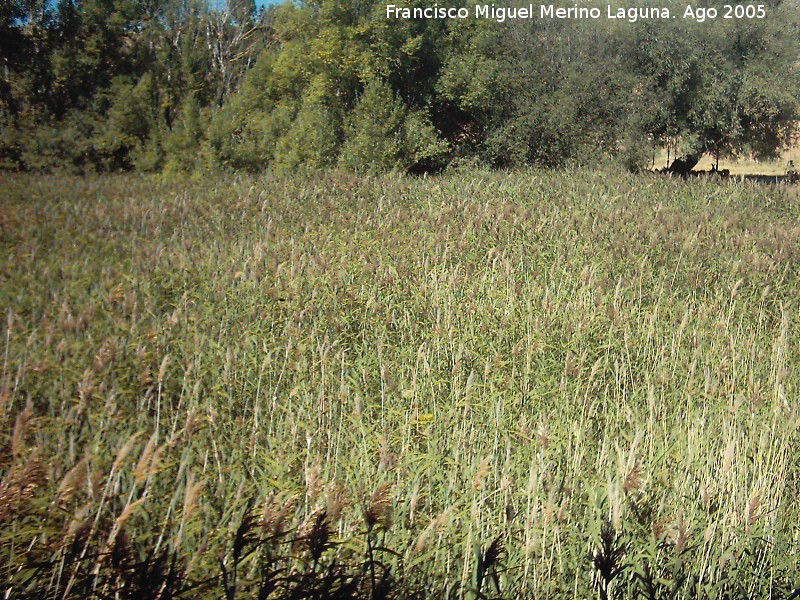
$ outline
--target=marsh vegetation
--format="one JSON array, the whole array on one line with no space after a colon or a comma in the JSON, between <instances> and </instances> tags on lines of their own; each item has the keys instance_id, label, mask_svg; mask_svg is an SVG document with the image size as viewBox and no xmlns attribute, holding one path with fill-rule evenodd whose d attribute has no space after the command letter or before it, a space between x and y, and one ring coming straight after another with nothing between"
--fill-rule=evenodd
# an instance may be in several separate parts
<instances>
[{"instance_id":1,"label":"marsh vegetation","mask_svg":"<svg viewBox=\"0 0 800 600\"><path fill-rule=\"evenodd\" d=\"M235 597L471 597L676 598L787 597L798 588L799 469L798 347L800 202L794 190L580 170L573 172L457 172L423 179L342 175L173 181L136 175L93 177L0 175L0 305L3 309L0 397L0 575L4 592L14 598Z\"/></svg>"}]
</instances>

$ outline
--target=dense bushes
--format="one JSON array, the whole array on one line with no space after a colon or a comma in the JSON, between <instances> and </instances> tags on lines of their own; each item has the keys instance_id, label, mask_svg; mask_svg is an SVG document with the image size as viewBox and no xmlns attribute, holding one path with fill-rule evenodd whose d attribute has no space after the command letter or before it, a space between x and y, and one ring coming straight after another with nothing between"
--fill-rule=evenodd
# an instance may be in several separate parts
<instances>
[{"instance_id":1,"label":"dense bushes","mask_svg":"<svg viewBox=\"0 0 800 600\"><path fill-rule=\"evenodd\" d=\"M251 171L341 168L361 172L437 170L455 159L500 166L527 164L554 166L612 157L635 171L655 146L679 143L686 154L712 153L716 158L748 151L766 157L791 141L797 125L800 82L797 7L789 2L774 2L764 19L694 23L687 19L633 23L598 20L420 20L387 19L383 3L323 0L279 5L258 13L252 0L240 0L224 6L205 0L187 7L175 0L147 4L124 0L41 3L35 11L20 3L0 15L0 32L19 43L0 46L7 72L0 84L0 167L32 170L116 171L133 169L178 171L237 170Z\"/></svg>"}]
</instances>

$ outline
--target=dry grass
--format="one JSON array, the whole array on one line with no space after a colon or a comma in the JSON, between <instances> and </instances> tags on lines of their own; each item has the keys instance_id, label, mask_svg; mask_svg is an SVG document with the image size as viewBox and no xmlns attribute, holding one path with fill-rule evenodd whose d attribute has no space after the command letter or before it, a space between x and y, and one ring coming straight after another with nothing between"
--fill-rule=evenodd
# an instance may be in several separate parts
<instances>
[{"instance_id":1,"label":"dry grass","mask_svg":"<svg viewBox=\"0 0 800 600\"><path fill-rule=\"evenodd\" d=\"M719 165L720 170L728 169L732 175L783 175L786 170L788 161L793 160L795 165L800 165L800 147L795 147L782 152L779 160L757 161L748 157L742 157L734 160L726 159L721 159ZM714 163L714 159L709 155L705 155L695 168L699 170L710 171ZM656 154L655 163L655 168L663 168L667 162L667 154L665 150Z\"/></svg>"},{"instance_id":2,"label":"dry grass","mask_svg":"<svg viewBox=\"0 0 800 600\"><path fill-rule=\"evenodd\" d=\"M0 461L2 586L18 597L141 597L254 596L386 597L518 595L524 597L782 597L797 586L800 454L798 390L800 199L784 189L708 181L685 182L612 173L473 172L423 179L365 178L336 174L298 179L233 179L215 182L172 182L136 176L91 178L0 176L0 212L15 215L0 232L0 304L3 308Z\"/></svg>"}]
</instances>

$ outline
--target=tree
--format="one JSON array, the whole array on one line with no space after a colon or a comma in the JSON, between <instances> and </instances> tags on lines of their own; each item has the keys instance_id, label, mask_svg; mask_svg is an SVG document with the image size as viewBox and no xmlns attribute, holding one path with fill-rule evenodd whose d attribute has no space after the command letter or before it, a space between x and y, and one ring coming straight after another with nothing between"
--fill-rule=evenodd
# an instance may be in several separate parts
<instances>
[{"instance_id":1,"label":"tree","mask_svg":"<svg viewBox=\"0 0 800 600\"><path fill-rule=\"evenodd\" d=\"M278 141L273 164L278 170L291 171L299 168L315 170L334 166L341 135L341 119L333 110L324 104L324 100L309 94L294 119L286 134Z\"/></svg>"},{"instance_id":2,"label":"tree","mask_svg":"<svg viewBox=\"0 0 800 600\"><path fill-rule=\"evenodd\" d=\"M651 108L651 117L644 126L644 133L663 144L675 139L682 140L684 152L671 166L671 170L685 174L695 166L704 153L710 152L717 162L724 156L735 156L749 152L760 158L771 157L790 142L800 117L800 47L797 43L798 10L790 3L775 2L764 19L719 19L697 28L678 20L643 29L634 45L641 50L633 71L647 82L643 96Z\"/></svg>"},{"instance_id":3,"label":"tree","mask_svg":"<svg viewBox=\"0 0 800 600\"><path fill-rule=\"evenodd\" d=\"M360 172L373 173L390 170L403 168L403 132L402 128L406 114L402 101L396 97L390 87L383 80L377 79L369 84L349 117L345 133L345 140L339 160L341 166Z\"/></svg>"},{"instance_id":4,"label":"tree","mask_svg":"<svg viewBox=\"0 0 800 600\"><path fill-rule=\"evenodd\" d=\"M7 96L11 69L18 66L21 56L19 48L23 41L19 24L26 14L23 4L18 0L8 0L0 4L0 57L2 72L2 77L0 81L0 102L7 102Z\"/></svg>"},{"instance_id":5,"label":"tree","mask_svg":"<svg viewBox=\"0 0 800 600\"><path fill-rule=\"evenodd\" d=\"M475 159L500 167L531 163L554 167L611 156L633 169L642 168L648 146L681 144L683 155L672 168L688 171L705 151L719 157L747 153L769 157L787 143L797 128L800 96L797 0L767 0L766 19L714 19L700 25L681 18L631 23L608 20L517 19L499 23L489 19L386 19L386 4L375 0L310 0L279 4L257 13L254 0L8 0L0 5L0 165L45 169L62 163L76 169L150 169L190 170L211 160L222 168L251 170L342 167L367 172L386 170L422 171L440 168L453 158ZM408 8L431 8L427 0L403 0ZM686 8L676 0L666 0L676 17ZM465 0L454 0L448 7L473 7Z\"/></svg>"}]
</instances>

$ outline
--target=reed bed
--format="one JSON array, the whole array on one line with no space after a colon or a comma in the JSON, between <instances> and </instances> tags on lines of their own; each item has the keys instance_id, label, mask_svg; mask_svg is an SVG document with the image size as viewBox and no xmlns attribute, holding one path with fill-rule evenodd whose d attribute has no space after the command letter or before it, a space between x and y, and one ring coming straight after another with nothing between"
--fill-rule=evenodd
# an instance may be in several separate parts
<instances>
[{"instance_id":1,"label":"reed bed","mask_svg":"<svg viewBox=\"0 0 800 600\"><path fill-rule=\"evenodd\" d=\"M368 178L345 174L173 181L135 175L98 177L0 175L0 305L3 315L0 384L0 583L4 596L16 598L496 598L678 598L789 597L800 594L800 404L798 398L800 248L800 200L795 191L712 181L683 181L589 170L573 172L460 172L429 178Z\"/></svg>"}]
</instances>

